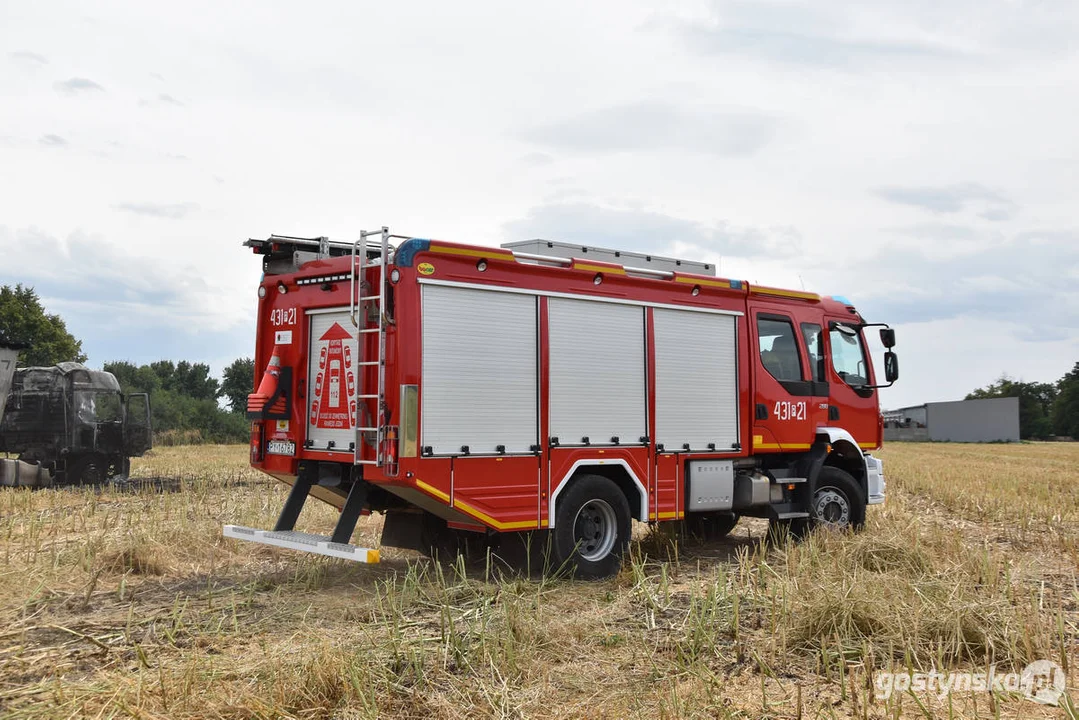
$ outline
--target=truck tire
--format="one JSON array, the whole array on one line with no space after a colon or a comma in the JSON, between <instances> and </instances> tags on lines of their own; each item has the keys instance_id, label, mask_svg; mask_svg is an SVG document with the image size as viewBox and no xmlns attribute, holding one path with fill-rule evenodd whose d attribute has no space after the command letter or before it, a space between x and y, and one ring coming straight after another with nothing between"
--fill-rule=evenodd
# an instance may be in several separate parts
<instances>
[{"instance_id":1,"label":"truck tire","mask_svg":"<svg viewBox=\"0 0 1079 720\"><path fill-rule=\"evenodd\" d=\"M98 485L102 484L108 479L108 462L103 456L92 454L81 457L73 463L67 473L67 484Z\"/></svg>"},{"instance_id":2,"label":"truck tire","mask_svg":"<svg viewBox=\"0 0 1079 720\"><path fill-rule=\"evenodd\" d=\"M821 526L839 530L860 530L864 526L866 513L866 501L862 491L857 482L850 474L840 468L825 465L818 476L810 513L812 526Z\"/></svg>"},{"instance_id":3,"label":"truck tire","mask_svg":"<svg viewBox=\"0 0 1079 720\"><path fill-rule=\"evenodd\" d=\"M710 512L708 513L687 513L683 523L683 529L684 533L703 542L707 542L724 538L732 531L739 521L739 515L735 513L720 513Z\"/></svg>"},{"instance_id":4,"label":"truck tire","mask_svg":"<svg viewBox=\"0 0 1079 720\"><path fill-rule=\"evenodd\" d=\"M559 501L556 511L556 526L553 531L554 570L568 568L577 577L585 579L601 579L617 573L621 566L622 556L629 543L631 532L631 517L628 502L620 489L609 479L596 475L585 475L574 480Z\"/></svg>"},{"instance_id":5,"label":"truck tire","mask_svg":"<svg viewBox=\"0 0 1079 720\"><path fill-rule=\"evenodd\" d=\"M824 466L818 476L816 489L810 511L810 517L769 521L769 541L780 544L788 540L801 540L812 530L819 527L825 527L836 530L861 530L864 525L866 512L866 502L862 492L854 478L844 470L833 466Z\"/></svg>"}]
</instances>

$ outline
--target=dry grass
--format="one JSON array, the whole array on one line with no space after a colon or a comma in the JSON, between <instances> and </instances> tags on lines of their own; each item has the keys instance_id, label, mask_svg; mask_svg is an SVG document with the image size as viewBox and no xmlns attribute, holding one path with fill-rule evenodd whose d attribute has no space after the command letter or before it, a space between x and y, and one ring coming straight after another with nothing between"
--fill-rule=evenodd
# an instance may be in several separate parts
<instances>
[{"instance_id":1,"label":"dry grass","mask_svg":"<svg viewBox=\"0 0 1079 720\"><path fill-rule=\"evenodd\" d=\"M902 695L885 702L872 699L871 676L879 668L1012 669L1043 657L1069 667L1069 688L1076 688L1079 593L1076 578L1079 542L1079 445L892 445L885 454L889 504L871 510L868 530L857 536L819 535L798 546L763 547L764 523L744 520L728 541L677 546L664 531L642 532L621 575L599 584L498 575L498 558L443 568L406 551L386 550L381 566L367 567L225 540L219 528L226 522L269 527L284 501L284 489L246 467L246 447L162 448L136 465L134 474L148 480L132 491L4 490L0 500L0 714L12 717L272 718L459 717L1060 717L1062 712L1008 696L956 694L950 700ZM304 527L328 532L336 516L333 509L311 502L301 519ZM381 522L362 520L356 543L376 544Z\"/></svg>"}]
</instances>

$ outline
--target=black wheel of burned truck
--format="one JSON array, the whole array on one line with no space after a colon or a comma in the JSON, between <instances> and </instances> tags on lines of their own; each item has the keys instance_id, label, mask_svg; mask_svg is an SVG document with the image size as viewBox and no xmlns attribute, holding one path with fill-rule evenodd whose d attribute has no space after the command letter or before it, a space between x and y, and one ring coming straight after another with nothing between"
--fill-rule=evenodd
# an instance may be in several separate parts
<instances>
[{"instance_id":1,"label":"black wheel of burned truck","mask_svg":"<svg viewBox=\"0 0 1079 720\"><path fill-rule=\"evenodd\" d=\"M846 471L835 466L825 465L818 476L808 518L798 518L786 520L772 520L769 524L769 537L775 541L782 541L787 538L798 540L803 538L812 530L819 528L842 531L848 530L859 531L864 527L867 506L864 494L855 479Z\"/></svg>"},{"instance_id":2,"label":"black wheel of burned truck","mask_svg":"<svg viewBox=\"0 0 1079 720\"><path fill-rule=\"evenodd\" d=\"M108 478L109 462L105 456L94 453L82 456L69 463L66 478L67 484L77 484L93 486L103 484Z\"/></svg>"},{"instance_id":3,"label":"black wheel of burned truck","mask_svg":"<svg viewBox=\"0 0 1079 720\"><path fill-rule=\"evenodd\" d=\"M579 578L594 579L608 577L618 572L631 535L632 523L629 505L624 494L612 480L598 475L585 475L574 480L559 500L556 509L556 522L553 531L553 570L568 568Z\"/></svg>"}]
</instances>

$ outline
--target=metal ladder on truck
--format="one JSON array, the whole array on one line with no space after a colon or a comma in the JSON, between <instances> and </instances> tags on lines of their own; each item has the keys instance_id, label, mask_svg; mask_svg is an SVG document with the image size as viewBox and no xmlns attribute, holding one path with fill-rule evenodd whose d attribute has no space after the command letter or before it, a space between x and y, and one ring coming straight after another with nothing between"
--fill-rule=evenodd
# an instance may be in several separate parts
<instances>
[{"instance_id":1,"label":"metal ladder on truck","mask_svg":"<svg viewBox=\"0 0 1079 720\"><path fill-rule=\"evenodd\" d=\"M386 404L386 338L387 322L386 307L389 279L387 271L389 259L389 228L384 226L378 231L362 231L353 248L353 270L350 297L350 317L358 335L356 402L357 406L355 419L356 433L354 464L364 466L385 467L392 472L394 464L387 452L387 441L395 440L395 430L385 422ZM377 294L365 280L370 263L367 250L369 237L378 237L379 275ZM373 360L367 357L367 335L377 334L377 355ZM366 457L365 450L368 433L374 433L374 458ZM375 388L368 388L366 381L368 367L377 367ZM369 308L373 310L376 319L373 327L368 327ZM373 412L370 404L373 400Z\"/></svg>"},{"instance_id":2,"label":"metal ladder on truck","mask_svg":"<svg viewBox=\"0 0 1079 720\"><path fill-rule=\"evenodd\" d=\"M361 231L359 239L351 246L350 281L350 318L357 331L357 373L356 393L350 399L356 401L354 465L386 468L389 474L395 474L395 463L386 451L387 441L392 441L396 429L383 422L385 411L385 376L387 316L385 311L389 279L387 271L390 247L388 226L378 231ZM367 563L379 563L379 550L357 547L349 542L366 501L368 485L362 478L353 480L332 535L328 537L294 530L296 521L311 490L320 479L309 473L300 475L293 484L273 531L230 525L224 527L224 536L268 545ZM368 238L378 237L379 274L378 293L374 293L365 279L370 264ZM366 336L377 333L377 360L366 357ZM364 457L365 435L373 432L375 436L374 459ZM377 367L376 388L367 388L366 367ZM367 327L367 307L374 307L377 319L373 327ZM320 251L328 253L326 240L322 239ZM371 400L375 403L373 413L368 405ZM364 421L365 411L369 420Z\"/></svg>"}]
</instances>

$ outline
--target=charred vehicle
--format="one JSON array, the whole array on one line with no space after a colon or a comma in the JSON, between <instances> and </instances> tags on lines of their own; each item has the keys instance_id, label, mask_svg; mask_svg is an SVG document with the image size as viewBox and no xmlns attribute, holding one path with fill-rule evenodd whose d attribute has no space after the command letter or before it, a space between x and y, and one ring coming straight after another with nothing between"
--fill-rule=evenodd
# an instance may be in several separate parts
<instances>
[{"instance_id":1,"label":"charred vehicle","mask_svg":"<svg viewBox=\"0 0 1079 720\"><path fill-rule=\"evenodd\" d=\"M0 424L0 452L16 454L21 463L32 465L50 474L57 484L99 483L115 476L128 474L130 457L140 456L153 446L149 399L145 392L124 396L114 375L73 363L62 363L53 367L21 368L15 371Z\"/></svg>"}]
</instances>

